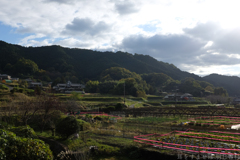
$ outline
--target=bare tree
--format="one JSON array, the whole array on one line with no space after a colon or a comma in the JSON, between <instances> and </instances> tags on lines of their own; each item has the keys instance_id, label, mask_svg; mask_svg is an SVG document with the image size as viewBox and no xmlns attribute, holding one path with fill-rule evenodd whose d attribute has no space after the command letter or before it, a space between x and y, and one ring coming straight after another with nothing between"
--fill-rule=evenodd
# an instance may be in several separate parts
<instances>
[{"instance_id":1,"label":"bare tree","mask_svg":"<svg viewBox=\"0 0 240 160\"><path fill-rule=\"evenodd\" d=\"M83 109L81 102L78 102L74 100L70 100L66 101L66 103L62 105L64 105L64 109L65 107L68 112L73 112L74 113L75 112Z\"/></svg>"},{"instance_id":2,"label":"bare tree","mask_svg":"<svg viewBox=\"0 0 240 160\"><path fill-rule=\"evenodd\" d=\"M24 124L25 125L27 125L29 120L32 119L37 112L38 110L39 112L40 106L38 104L38 99L36 100L25 100L19 108L19 109L18 113L17 113Z\"/></svg>"},{"instance_id":3,"label":"bare tree","mask_svg":"<svg viewBox=\"0 0 240 160\"><path fill-rule=\"evenodd\" d=\"M18 106L17 105L17 104L12 101L7 103L6 102L2 103L1 106L0 115L2 120L8 124L14 124L15 122L14 114L15 115L16 115Z\"/></svg>"},{"instance_id":4,"label":"bare tree","mask_svg":"<svg viewBox=\"0 0 240 160\"><path fill-rule=\"evenodd\" d=\"M38 105L39 111L38 115L35 116L38 118L36 118L42 133L43 129L44 130L47 124L50 124L51 129L55 129L55 126L57 118L60 117L61 112L64 111L64 108L63 108L61 103L60 103L59 99L53 96L45 95L43 95L38 97L38 103L35 104Z\"/></svg>"}]
</instances>

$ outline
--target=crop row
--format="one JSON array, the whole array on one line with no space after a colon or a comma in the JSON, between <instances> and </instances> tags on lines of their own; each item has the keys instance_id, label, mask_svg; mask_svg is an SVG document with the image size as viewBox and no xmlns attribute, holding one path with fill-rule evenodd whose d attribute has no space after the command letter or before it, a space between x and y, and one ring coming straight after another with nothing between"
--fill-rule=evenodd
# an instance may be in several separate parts
<instances>
[{"instance_id":1,"label":"crop row","mask_svg":"<svg viewBox=\"0 0 240 160\"><path fill-rule=\"evenodd\" d=\"M157 140L153 140L150 138L159 137L163 137L171 135L174 132L170 132L172 133L162 135L156 134L151 134L139 136L135 136L134 139L135 142L143 143L148 145L152 145L156 147L163 148L171 149L175 150L179 150L194 153L201 153L218 154L231 155L233 156L240 155L240 149L238 148L229 148L211 147L205 147L193 145L178 144L175 142L171 143L167 142L164 142L162 138L160 140L156 141ZM222 140L220 141L224 141L226 140ZM211 135L209 134L208 134L209 136ZM180 132L182 131L177 131ZM182 134L184 133L183 131ZM226 135L225 137L227 137ZM194 138L196 138L195 136Z\"/></svg>"}]
</instances>

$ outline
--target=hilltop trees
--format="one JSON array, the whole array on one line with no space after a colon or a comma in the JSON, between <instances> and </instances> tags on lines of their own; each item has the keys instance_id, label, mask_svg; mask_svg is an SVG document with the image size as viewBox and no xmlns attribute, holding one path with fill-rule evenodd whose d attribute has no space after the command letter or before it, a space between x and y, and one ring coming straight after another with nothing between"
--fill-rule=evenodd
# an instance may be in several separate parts
<instances>
[{"instance_id":1,"label":"hilltop trees","mask_svg":"<svg viewBox=\"0 0 240 160\"><path fill-rule=\"evenodd\" d=\"M199 83L192 78L185 78L187 79L183 80L181 84L179 89L180 89L181 92L186 93L190 93L194 95L195 96L201 96L202 89L203 90L204 90Z\"/></svg>"},{"instance_id":2,"label":"hilltop trees","mask_svg":"<svg viewBox=\"0 0 240 160\"><path fill-rule=\"evenodd\" d=\"M102 72L101 77L100 76L101 81L93 81L89 80L86 84L86 91L89 92L98 92L106 94L110 94L123 95L124 93L124 83L125 85L125 93L126 95L139 96L144 96L145 94L145 90L148 90L148 86L146 82L142 80L141 76L124 68L116 67L112 67Z\"/></svg>"},{"instance_id":3,"label":"hilltop trees","mask_svg":"<svg viewBox=\"0 0 240 160\"><path fill-rule=\"evenodd\" d=\"M135 73L136 72L132 72L124 68L118 67L112 67L108 69L106 69L106 70L102 72L101 77L101 81L118 80L120 80L126 78L133 78L138 82L140 82L142 79L140 75Z\"/></svg>"},{"instance_id":4,"label":"hilltop trees","mask_svg":"<svg viewBox=\"0 0 240 160\"><path fill-rule=\"evenodd\" d=\"M22 58L21 59L20 58L14 66L14 72L16 73L20 73L26 75L32 75L36 73L39 69L38 70L38 65L33 61L28 59Z\"/></svg>"},{"instance_id":5,"label":"hilltop trees","mask_svg":"<svg viewBox=\"0 0 240 160\"><path fill-rule=\"evenodd\" d=\"M217 87L219 88L215 88L214 91L214 95L219 95L225 97L229 96L228 95L227 91L222 87Z\"/></svg>"},{"instance_id":6,"label":"hilltop trees","mask_svg":"<svg viewBox=\"0 0 240 160\"><path fill-rule=\"evenodd\" d=\"M152 73L148 74L145 74L141 75L144 81L145 79L146 83L150 84L152 86L160 88L174 81L173 79L165 74L161 73Z\"/></svg>"},{"instance_id":7,"label":"hilltop trees","mask_svg":"<svg viewBox=\"0 0 240 160\"><path fill-rule=\"evenodd\" d=\"M89 80L86 84L86 91L91 93L97 92L106 94L110 94L123 95L124 84L125 82L125 94L134 96L143 97L147 94L145 93L156 94L161 93L162 91L173 92L191 93L194 96L204 96L204 94L208 95L213 93L215 87L211 84L207 82L195 80L194 78L189 77L184 79L180 81L173 79L167 75L162 73L154 73L144 74L140 75L123 68L117 67L112 67L102 72L101 77L100 76L101 81L93 81ZM227 96L224 90L216 89L215 94L217 95L221 94L222 95Z\"/></svg>"},{"instance_id":8,"label":"hilltop trees","mask_svg":"<svg viewBox=\"0 0 240 160\"><path fill-rule=\"evenodd\" d=\"M119 81L115 81L109 80L111 81L106 81L99 83L98 88L99 88L99 92L105 94L113 94L114 92L114 87L117 86L118 82Z\"/></svg>"}]
</instances>

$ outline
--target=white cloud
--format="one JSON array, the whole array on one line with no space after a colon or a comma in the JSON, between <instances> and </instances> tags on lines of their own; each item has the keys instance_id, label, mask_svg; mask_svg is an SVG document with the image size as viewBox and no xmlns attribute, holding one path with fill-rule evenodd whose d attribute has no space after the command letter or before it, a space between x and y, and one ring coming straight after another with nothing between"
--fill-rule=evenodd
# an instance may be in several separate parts
<instances>
[{"instance_id":1,"label":"white cloud","mask_svg":"<svg viewBox=\"0 0 240 160\"><path fill-rule=\"evenodd\" d=\"M39 44L41 43L35 40L36 39L46 37L42 34L37 34L35 35L31 35L24 38L19 42L20 45L27 46L36 46L35 44ZM42 44L46 44L47 43L48 45L47 41L43 41L45 42ZM37 45L38 46L40 45Z\"/></svg>"},{"instance_id":2,"label":"white cloud","mask_svg":"<svg viewBox=\"0 0 240 160\"><path fill-rule=\"evenodd\" d=\"M140 7L138 6L140 5L139 2L141 2L140 0L138 3L134 3L132 0L132 2L130 1L124 0L126 1L119 1L115 3L115 8L120 15L126 15L138 12Z\"/></svg>"},{"instance_id":3,"label":"white cloud","mask_svg":"<svg viewBox=\"0 0 240 160\"><path fill-rule=\"evenodd\" d=\"M81 35L89 35L93 36L101 34L99 35L103 36L102 35L101 33L106 32L111 32L111 26L107 24L103 21L102 21L95 23L90 19L84 18L85 19L74 18L74 19L71 24L67 24L64 31L62 32L65 34L69 34L73 36L80 34Z\"/></svg>"},{"instance_id":4,"label":"white cloud","mask_svg":"<svg viewBox=\"0 0 240 160\"><path fill-rule=\"evenodd\" d=\"M33 45L35 46L57 44L67 47L95 49L100 50L124 50L133 53L137 53L148 54L158 59L172 63L183 69L194 72L193 68L207 68L211 66L234 66L239 62L240 48L239 44L240 38L240 21L237 20L240 10L238 9L239 1L235 0L180 0L147 0L149 1L141 0L90 0L36 0L32 1L20 0L2 0L0 3L1 8L0 13L0 22L15 28L16 34L26 35L26 37L19 41L19 44L27 46ZM200 70L205 73L208 70L200 69L195 69L196 73L200 74ZM196 66L194 67L183 67L185 66Z\"/></svg>"}]
</instances>

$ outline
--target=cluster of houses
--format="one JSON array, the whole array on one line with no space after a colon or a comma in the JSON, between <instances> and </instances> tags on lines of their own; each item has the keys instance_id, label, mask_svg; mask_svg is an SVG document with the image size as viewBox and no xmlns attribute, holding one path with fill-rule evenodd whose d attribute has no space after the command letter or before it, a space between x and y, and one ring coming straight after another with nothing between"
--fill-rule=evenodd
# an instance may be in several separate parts
<instances>
[{"instance_id":1,"label":"cluster of houses","mask_svg":"<svg viewBox=\"0 0 240 160\"><path fill-rule=\"evenodd\" d=\"M74 91L76 91L74 92L84 93L84 91L85 85L76 83L72 83L69 81L66 83L60 83L55 86L52 87L53 91L57 92L66 93L70 93ZM5 74L0 74L0 82L5 83L13 83L13 81L19 81L19 78L13 78L9 75ZM28 78L29 79L24 79L28 84L28 88L31 89L35 89L37 87L43 88L43 86L42 82L34 82L32 79ZM52 82L48 83L51 84L51 83Z\"/></svg>"},{"instance_id":2,"label":"cluster of houses","mask_svg":"<svg viewBox=\"0 0 240 160\"><path fill-rule=\"evenodd\" d=\"M7 82L8 83L12 83L12 81L17 81L20 79L18 78L13 78L9 75L5 74L0 74L0 81L2 81L6 83Z\"/></svg>"},{"instance_id":3,"label":"cluster of houses","mask_svg":"<svg viewBox=\"0 0 240 160\"><path fill-rule=\"evenodd\" d=\"M14 83L12 82L17 81L18 83L19 79L20 78L13 78L9 75L5 74L0 74L0 81L3 83ZM38 85L41 89L42 87L42 83L40 82L34 82L30 79L25 79L24 82L25 80L28 84L28 88L33 89L35 89Z\"/></svg>"},{"instance_id":4,"label":"cluster of houses","mask_svg":"<svg viewBox=\"0 0 240 160\"><path fill-rule=\"evenodd\" d=\"M59 83L55 86L53 86L53 90L55 90L55 92L70 93L74 91L75 92L81 93L85 93L83 89L85 88L85 85L76 83L72 83L69 81L66 83Z\"/></svg>"}]
</instances>

